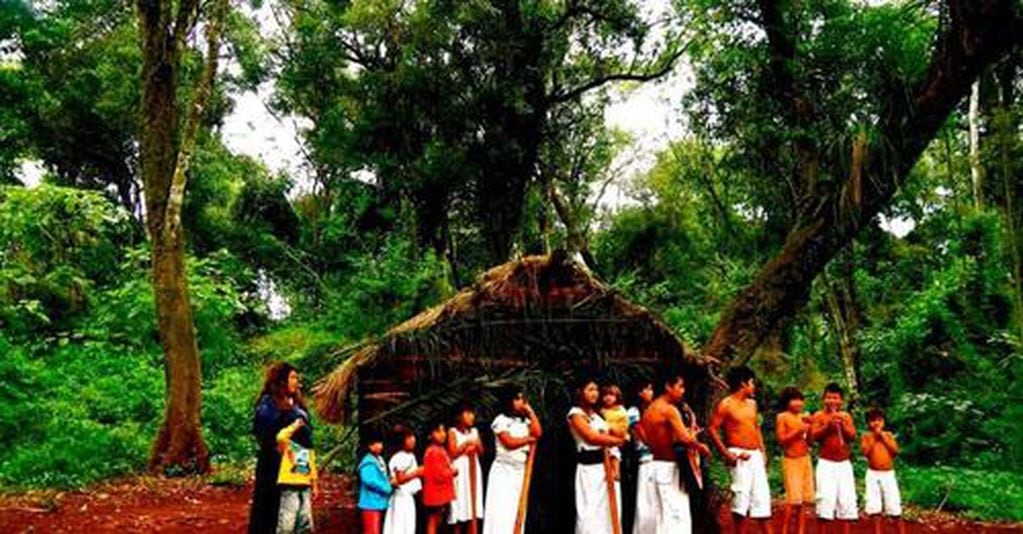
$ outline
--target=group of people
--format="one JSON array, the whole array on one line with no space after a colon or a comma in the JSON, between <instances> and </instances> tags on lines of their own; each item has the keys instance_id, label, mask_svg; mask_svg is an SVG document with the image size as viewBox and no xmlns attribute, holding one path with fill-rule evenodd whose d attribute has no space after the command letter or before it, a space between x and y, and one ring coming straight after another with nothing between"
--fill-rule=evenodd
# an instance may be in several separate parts
<instances>
[{"instance_id":1,"label":"group of people","mask_svg":"<svg viewBox=\"0 0 1023 534\"><path fill-rule=\"evenodd\" d=\"M397 424L390 430L391 456L384 460L385 436L373 433L363 440L367 451L358 463L359 507L363 533L414 534L417 527L417 500L421 503L427 534L435 534L446 525L457 534L492 534L519 534L524 531L533 458L544 430L520 387L508 386L499 395L499 412L492 422L494 458L485 485L480 458L487 449L476 426L476 411L470 403L459 404L451 420L438 419L427 427L428 445L419 464L416 435L409 425ZM638 384L635 406L625 408L621 388L586 376L575 385L574 404L566 413L566 425L574 446L575 534L621 534L623 521L621 487L623 450L635 461L635 506L631 508L632 534L692 533L693 527L692 499L702 498L711 450L700 438L703 430L684 401L685 381L679 373L666 372L655 381ZM848 533L850 521L858 518L856 487L850 458L857 433L852 416L843 409L843 390L833 382L824 389L822 409L811 415L804 412L804 397L797 388L786 388L781 395L781 409L776 422L776 436L783 453L782 467L786 496L783 533L789 529L793 512L797 514L797 531L802 534L807 526L804 506L815 504L821 533L838 520ZM302 400L298 373L288 364L276 364L270 370L255 411L253 430L260 445L249 532L312 532L311 497L319 492L310 418ZM766 469L768 459L755 397L756 377L747 367L733 368L726 377L731 391L714 409L707 430L709 440L730 470L734 530L742 531L750 520L771 533L771 498ZM867 429L858 442L867 460L865 512L875 518L875 529L880 533L882 513L893 518L902 533L900 495L892 466L899 447L892 433L884 430L884 413L875 408L867 412ZM819 446L816 470L810 456L813 445Z\"/></svg>"},{"instance_id":2,"label":"group of people","mask_svg":"<svg viewBox=\"0 0 1023 534\"><path fill-rule=\"evenodd\" d=\"M476 533L481 520L483 534L520 533L525 522L524 488L528 487L527 465L534 445L543 433L540 422L519 386L508 386L499 395L500 411L491 424L494 435L495 454L484 490L480 456L484 454L485 446L475 425L475 408L469 403L460 403L455 411L454 424L448 427L443 419L434 420L427 428L429 443L423 455L423 465L419 466L415 457L416 437L410 426L398 424L392 430L395 452L386 463L383 458L384 438L378 434L371 434L366 441L367 452L358 465L359 491L358 506L361 512L363 532L369 534L414 534L417 526L415 494L421 492L428 534L436 534L446 522L455 534Z\"/></svg>"},{"instance_id":3,"label":"group of people","mask_svg":"<svg viewBox=\"0 0 1023 534\"><path fill-rule=\"evenodd\" d=\"M856 485L851 458L857 432L852 415L844 410L844 392L838 384L830 383L824 388L821 409L813 414L804 413L804 396L798 388L790 387L782 391L780 411L776 420L776 437L783 451L782 468L786 497L783 525L783 534L789 530L793 509L798 516L797 529L799 534L805 532L806 517L802 508L815 503L820 532L826 532L834 521L842 522L843 532L850 532L850 522L858 519ZM741 531L747 518L758 522L762 532L771 532L771 499L766 470L768 456L760 428L758 408L754 399L756 385L754 373L745 366L730 370L727 379L731 393L719 403L713 413L709 427L710 439L730 469L733 498L731 505L736 531ZM900 449L895 437L884 429L884 412L873 407L866 415L867 430L858 443L868 465L865 478L865 513L873 518L876 533L882 530L882 514L893 519L899 532L905 532L901 517L901 498L894 471L894 459ZM818 445L818 460L815 470L810 455L813 445Z\"/></svg>"}]
</instances>

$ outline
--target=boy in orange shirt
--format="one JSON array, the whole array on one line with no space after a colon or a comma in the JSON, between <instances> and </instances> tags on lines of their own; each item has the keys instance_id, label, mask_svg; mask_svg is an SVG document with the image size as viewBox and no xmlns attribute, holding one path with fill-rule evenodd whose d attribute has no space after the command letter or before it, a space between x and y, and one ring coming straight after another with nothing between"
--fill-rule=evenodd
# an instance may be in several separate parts
<instances>
[{"instance_id":1,"label":"boy in orange shirt","mask_svg":"<svg viewBox=\"0 0 1023 534\"><path fill-rule=\"evenodd\" d=\"M798 534L805 534L805 523L804 506L814 503L814 493L813 470L809 444L810 416L804 413L804 397L801 391L793 386L783 389L781 397L781 410L776 419L776 437L784 452L782 463L786 500L782 526L782 534L787 534L794 506L797 514Z\"/></svg>"},{"instance_id":2,"label":"boy in orange shirt","mask_svg":"<svg viewBox=\"0 0 1023 534\"><path fill-rule=\"evenodd\" d=\"M874 532L880 534L883 528L881 515L883 503L884 514L894 520L900 534L905 534L905 527L901 519L901 498L894 470L894 457L899 453L899 447L892 433L884 431L884 413L878 408L873 408L867 414L866 418L869 431L862 436L860 444L861 450L868 460L865 485L866 496L865 503L865 512L874 518Z\"/></svg>"}]
</instances>

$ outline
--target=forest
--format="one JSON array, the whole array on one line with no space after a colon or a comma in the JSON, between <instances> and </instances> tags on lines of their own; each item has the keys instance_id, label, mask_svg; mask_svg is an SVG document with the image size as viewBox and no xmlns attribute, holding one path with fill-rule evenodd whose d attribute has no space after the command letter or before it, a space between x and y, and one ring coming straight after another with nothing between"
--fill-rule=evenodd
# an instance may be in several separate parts
<instances>
[{"instance_id":1,"label":"forest","mask_svg":"<svg viewBox=\"0 0 1023 534\"><path fill-rule=\"evenodd\" d=\"M902 444L898 470L906 502L975 519L1023 522L1023 6L1018 0L463 0L50 0L0 1L0 404L0 494L86 488L98 482L146 473L205 476L216 483L243 484L253 468L252 410L268 363L285 360L301 369L307 389L341 363L345 350L470 287L481 272L514 258L564 249L618 293L656 313L690 347L727 368L746 363L763 379L757 398L770 426L783 388L797 385L815 408L826 382L844 386L858 422L869 406L881 406ZM246 154L230 147L223 129L244 95L259 95L269 116L298 125L299 164L283 169L265 163L280 154ZM642 120L678 124L680 132L643 157L636 135L612 124L607 111L628 95L653 88L668 97L662 113ZM333 471L350 473L356 461L348 427L323 424L316 438ZM274 125L257 122L251 136L267 135Z\"/></svg>"}]
</instances>

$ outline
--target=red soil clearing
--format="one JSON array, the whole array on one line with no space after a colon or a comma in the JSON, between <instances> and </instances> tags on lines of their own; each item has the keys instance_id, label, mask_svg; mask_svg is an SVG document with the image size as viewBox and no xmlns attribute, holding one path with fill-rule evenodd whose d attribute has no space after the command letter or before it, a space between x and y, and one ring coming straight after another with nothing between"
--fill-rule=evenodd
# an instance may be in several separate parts
<instances>
[{"instance_id":1,"label":"red soil clearing","mask_svg":"<svg viewBox=\"0 0 1023 534\"><path fill-rule=\"evenodd\" d=\"M210 532L238 533L246 530L251 486L213 486L200 479L170 479L137 478L101 484L82 492L40 492L0 498L0 533L143 532L179 533ZM359 529L349 479L338 476L327 476L324 481L323 494L314 504L317 531L345 534L357 534ZM986 534L1023 533L1023 525L968 523L947 514L919 513L906 530L911 533L975 533ZM862 520L854 524L852 533L872 534L872 526L868 521ZM724 511L721 520L726 529L731 529L731 520ZM780 510L776 510L775 530L780 533ZM808 524L810 532L817 532L812 520ZM752 525L748 532L757 532ZM895 532L890 525L887 531Z\"/></svg>"}]
</instances>

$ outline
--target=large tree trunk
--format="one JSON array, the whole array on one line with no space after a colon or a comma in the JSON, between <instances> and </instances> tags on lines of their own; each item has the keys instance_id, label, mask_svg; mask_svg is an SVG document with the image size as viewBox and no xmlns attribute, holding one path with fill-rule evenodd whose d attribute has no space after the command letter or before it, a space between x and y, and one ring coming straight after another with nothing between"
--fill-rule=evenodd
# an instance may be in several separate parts
<instances>
[{"instance_id":1,"label":"large tree trunk","mask_svg":"<svg viewBox=\"0 0 1023 534\"><path fill-rule=\"evenodd\" d=\"M158 328L165 360L165 409L164 420L155 440L150 463L151 469L167 473L207 472L210 468L208 451L203 439L200 422L201 404L201 368L186 273L181 213L188 170L199 122L216 72L221 27L228 7L227 0L217 0L207 26L207 56L201 79L196 88L183 131L179 130L177 96L180 63L185 37L196 19L197 1L183 0L175 13L170 4L154 0L139 0L137 6L143 61L141 77L142 88L140 150L146 207L146 220L152 247L152 275Z\"/></svg>"},{"instance_id":2,"label":"large tree trunk","mask_svg":"<svg viewBox=\"0 0 1023 534\"><path fill-rule=\"evenodd\" d=\"M183 244L180 231L170 239L154 239L152 245L152 264L158 323L164 352L165 370L165 408L164 419L154 444L150 464L151 469L162 471L177 468L185 472L205 472L209 470L209 454L203 439L200 422L201 400L201 367L187 282Z\"/></svg>"},{"instance_id":3,"label":"large tree trunk","mask_svg":"<svg viewBox=\"0 0 1023 534\"><path fill-rule=\"evenodd\" d=\"M880 122L881 141L870 145L862 171L864 188L859 203L852 203L848 197L853 192L847 188L816 194L813 202L806 204L779 253L764 265L751 284L732 301L703 350L704 354L728 366L737 358L749 358L769 333L806 303L813 281L831 259L857 235L891 200L926 147L957 104L961 101L982 69L994 63L1018 43L1023 27L1012 0L947 0L948 24L941 31L929 70L922 82L914 88L895 87L893 94L878 97L890 103Z\"/></svg>"}]
</instances>

